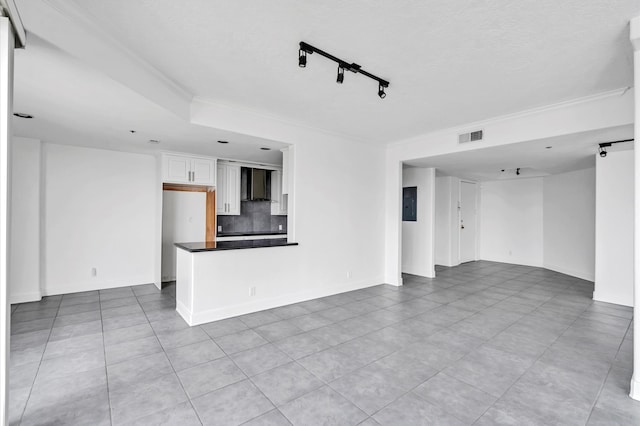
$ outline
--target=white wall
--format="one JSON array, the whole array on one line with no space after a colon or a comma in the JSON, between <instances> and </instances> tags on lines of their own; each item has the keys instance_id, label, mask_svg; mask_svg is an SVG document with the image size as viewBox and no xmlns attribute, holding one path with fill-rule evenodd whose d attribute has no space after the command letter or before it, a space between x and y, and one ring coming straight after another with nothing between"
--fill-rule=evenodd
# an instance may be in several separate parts
<instances>
[{"instance_id":1,"label":"white wall","mask_svg":"<svg viewBox=\"0 0 640 426\"><path fill-rule=\"evenodd\" d=\"M609 152L606 158L596 157L596 231L595 235L596 247L595 256L596 260L594 300L619 304L629 306L633 306L634 291L633 287L634 271L633 267L634 191L634 150Z\"/></svg>"},{"instance_id":2,"label":"white wall","mask_svg":"<svg viewBox=\"0 0 640 426\"><path fill-rule=\"evenodd\" d=\"M289 236L301 244L293 250L282 250L281 266L286 269L281 279L275 284L264 274L258 279L255 299L279 297L291 300L310 294L330 294L349 289L384 283L384 213L385 199L384 148L367 143L363 143L312 128L279 121L272 118L244 110L234 109L197 99L192 106L192 123L280 141L293 145L293 193L289 195ZM244 273L247 268L240 258L235 267ZM248 296L251 278L247 276L244 287ZM400 198L397 205L400 210ZM246 271L247 275L255 271Z\"/></svg>"},{"instance_id":3,"label":"white wall","mask_svg":"<svg viewBox=\"0 0 640 426\"><path fill-rule=\"evenodd\" d=\"M592 281L595 280L595 168L577 171L544 177L544 225L544 256L543 263L545 268Z\"/></svg>"},{"instance_id":4,"label":"white wall","mask_svg":"<svg viewBox=\"0 0 640 426\"><path fill-rule=\"evenodd\" d=\"M400 203L402 182L401 169L404 161L427 158L433 156L541 139L591 130L601 129L634 123L634 90L621 90L507 115L476 123L467 123L463 125L417 136L397 142L388 147L385 163L385 192L386 196L385 223L385 282L396 285L400 284L401 222L401 214ZM481 143L457 144L457 134L478 128L483 128L485 137Z\"/></svg>"},{"instance_id":5,"label":"white wall","mask_svg":"<svg viewBox=\"0 0 640 426\"><path fill-rule=\"evenodd\" d=\"M45 203L44 208L44 290L46 294L56 294L149 283L154 281L156 230L156 209L157 185L156 160L154 156L50 144L44 144ZM92 277L91 270L95 266L98 275Z\"/></svg>"},{"instance_id":6,"label":"white wall","mask_svg":"<svg viewBox=\"0 0 640 426\"><path fill-rule=\"evenodd\" d=\"M12 142L11 171L12 175L11 214L10 272L8 287L10 304L40 300L41 297L40 282L40 228L41 144L39 140L13 137Z\"/></svg>"},{"instance_id":7,"label":"white wall","mask_svg":"<svg viewBox=\"0 0 640 426\"><path fill-rule=\"evenodd\" d=\"M168 191L163 191L162 226L162 281L174 281L176 277L176 250L173 243L180 242L190 242L205 241L206 237L206 193L202 192Z\"/></svg>"},{"instance_id":8,"label":"white wall","mask_svg":"<svg viewBox=\"0 0 640 426\"><path fill-rule=\"evenodd\" d=\"M434 262L434 220L435 198L435 168L426 168L404 167L403 172L403 187L417 187L417 206L416 221L403 221L402 226L402 272L427 277L435 277Z\"/></svg>"},{"instance_id":9,"label":"white wall","mask_svg":"<svg viewBox=\"0 0 640 426\"><path fill-rule=\"evenodd\" d=\"M487 182L483 182L480 187L480 258L486 260L542 267L543 263L543 182L542 178L529 178Z\"/></svg>"},{"instance_id":10,"label":"white wall","mask_svg":"<svg viewBox=\"0 0 640 426\"><path fill-rule=\"evenodd\" d=\"M449 176L440 176L435 179L436 183L435 188L435 227L434 231L435 239L435 264L450 267L455 266L459 264L459 250L458 205L460 190L460 181L458 178Z\"/></svg>"}]
</instances>

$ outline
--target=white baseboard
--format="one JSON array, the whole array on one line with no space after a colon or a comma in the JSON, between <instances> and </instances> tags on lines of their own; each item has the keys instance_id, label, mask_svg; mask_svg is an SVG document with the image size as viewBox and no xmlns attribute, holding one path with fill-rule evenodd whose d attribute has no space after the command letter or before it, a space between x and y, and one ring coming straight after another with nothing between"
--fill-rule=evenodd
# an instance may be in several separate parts
<instances>
[{"instance_id":1,"label":"white baseboard","mask_svg":"<svg viewBox=\"0 0 640 426\"><path fill-rule=\"evenodd\" d=\"M154 283L154 280L117 280L119 281L107 282L103 281L94 283L88 282L86 283L63 286L48 287L43 290L43 296L47 296L82 292L125 287Z\"/></svg>"},{"instance_id":2,"label":"white baseboard","mask_svg":"<svg viewBox=\"0 0 640 426\"><path fill-rule=\"evenodd\" d=\"M190 325L197 325L241 315L247 314L314 299L374 286L382 284L384 281L381 279L370 280L362 281L311 291L296 293L229 306L198 312L191 312L183 305L177 302L177 311L185 320Z\"/></svg>"},{"instance_id":3,"label":"white baseboard","mask_svg":"<svg viewBox=\"0 0 640 426\"><path fill-rule=\"evenodd\" d=\"M503 257L499 256L491 257L486 257L484 256L477 260L480 260L511 264L516 265L536 267L545 267L541 262L530 262L525 259L521 259L510 257Z\"/></svg>"},{"instance_id":4,"label":"white baseboard","mask_svg":"<svg viewBox=\"0 0 640 426\"><path fill-rule=\"evenodd\" d=\"M544 268L557 272L592 282L595 281L595 271L581 271L574 269L552 264L545 263Z\"/></svg>"},{"instance_id":5,"label":"white baseboard","mask_svg":"<svg viewBox=\"0 0 640 426\"><path fill-rule=\"evenodd\" d=\"M178 301L176 301L176 310L182 317L190 326L196 325L198 325L193 323L193 316L191 311L182 303Z\"/></svg>"},{"instance_id":6,"label":"white baseboard","mask_svg":"<svg viewBox=\"0 0 640 426\"><path fill-rule=\"evenodd\" d=\"M612 298L607 296L602 296L601 292L597 292L597 286L595 291L594 289L593 296L593 300L596 301L614 304L623 306L632 307L633 307L633 300L629 301L625 300Z\"/></svg>"},{"instance_id":7,"label":"white baseboard","mask_svg":"<svg viewBox=\"0 0 640 426\"><path fill-rule=\"evenodd\" d=\"M39 291L37 292L26 292L22 293L12 294L9 297L10 304L26 303L29 302L39 301L42 299L42 295Z\"/></svg>"},{"instance_id":8,"label":"white baseboard","mask_svg":"<svg viewBox=\"0 0 640 426\"><path fill-rule=\"evenodd\" d=\"M640 380L636 379L636 373L640 374L640 372L634 372L634 373L631 380L630 389L630 393L629 395L632 399L640 401Z\"/></svg>"}]
</instances>

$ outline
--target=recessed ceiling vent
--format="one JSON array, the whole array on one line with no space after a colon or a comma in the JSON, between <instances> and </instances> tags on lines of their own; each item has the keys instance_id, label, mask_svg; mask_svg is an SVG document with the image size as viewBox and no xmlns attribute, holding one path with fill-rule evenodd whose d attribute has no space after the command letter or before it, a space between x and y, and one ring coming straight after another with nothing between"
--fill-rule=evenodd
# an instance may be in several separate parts
<instances>
[{"instance_id":1,"label":"recessed ceiling vent","mask_svg":"<svg viewBox=\"0 0 640 426\"><path fill-rule=\"evenodd\" d=\"M467 133L459 134L458 139L459 143L464 143L480 141L483 139L483 130L476 130L478 131L474 131Z\"/></svg>"}]
</instances>

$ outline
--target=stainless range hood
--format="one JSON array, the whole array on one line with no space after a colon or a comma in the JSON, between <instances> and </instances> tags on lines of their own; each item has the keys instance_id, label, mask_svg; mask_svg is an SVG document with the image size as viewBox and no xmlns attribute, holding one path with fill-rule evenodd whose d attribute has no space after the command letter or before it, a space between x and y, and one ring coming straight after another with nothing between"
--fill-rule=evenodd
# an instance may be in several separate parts
<instances>
[{"instance_id":1,"label":"stainless range hood","mask_svg":"<svg viewBox=\"0 0 640 426\"><path fill-rule=\"evenodd\" d=\"M263 169L241 167L241 201L271 201L271 171Z\"/></svg>"}]
</instances>

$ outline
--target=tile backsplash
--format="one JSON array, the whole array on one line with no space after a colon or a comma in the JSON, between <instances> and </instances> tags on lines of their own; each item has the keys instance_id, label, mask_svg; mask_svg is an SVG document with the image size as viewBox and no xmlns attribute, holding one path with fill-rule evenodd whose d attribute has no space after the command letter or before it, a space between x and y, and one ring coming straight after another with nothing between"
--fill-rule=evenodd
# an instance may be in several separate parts
<instances>
[{"instance_id":1,"label":"tile backsplash","mask_svg":"<svg viewBox=\"0 0 640 426\"><path fill-rule=\"evenodd\" d=\"M282 225L282 232L287 232L287 216L271 216L271 201L241 201L241 214L233 216L221 215L217 215L217 226L222 226L222 234L226 233L245 232L274 232L279 231L279 225Z\"/></svg>"}]
</instances>

